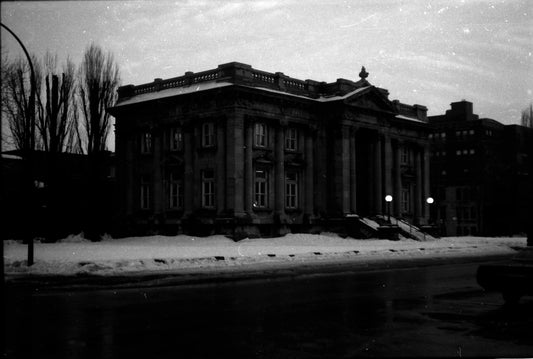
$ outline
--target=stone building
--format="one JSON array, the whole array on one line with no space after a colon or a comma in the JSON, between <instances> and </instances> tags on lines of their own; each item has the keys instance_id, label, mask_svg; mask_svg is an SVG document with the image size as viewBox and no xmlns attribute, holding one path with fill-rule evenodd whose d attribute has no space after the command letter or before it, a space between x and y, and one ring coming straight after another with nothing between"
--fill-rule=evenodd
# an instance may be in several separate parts
<instances>
[{"instance_id":1,"label":"stone building","mask_svg":"<svg viewBox=\"0 0 533 359\"><path fill-rule=\"evenodd\" d=\"M525 233L527 224L531 221L532 182L531 177L533 153L533 129L515 125L505 125L492 119L481 118L473 112L473 104L464 100L450 104L452 108L443 115L428 117L434 131L430 134L431 144L431 183L436 199L432 218L439 222L444 235L505 235Z\"/></svg>"},{"instance_id":2,"label":"stone building","mask_svg":"<svg viewBox=\"0 0 533 359\"><path fill-rule=\"evenodd\" d=\"M188 72L183 76L135 86L129 85L119 88L119 100L109 111L116 119L116 140L117 174L122 217L127 228L147 231L210 233L214 231L239 235L266 235L343 225L347 218L373 217L386 213L385 194L393 195L391 214L418 224L425 224L430 213L424 199L429 196L429 147L426 108L420 105L408 105L388 99L388 91L370 84L364 67L357 82L341 79L331 83L294 79L279 72L273 73L257 70L246 64L234 62L220 65L215 69L197 73Z\"/></svg>"}]
</instances>

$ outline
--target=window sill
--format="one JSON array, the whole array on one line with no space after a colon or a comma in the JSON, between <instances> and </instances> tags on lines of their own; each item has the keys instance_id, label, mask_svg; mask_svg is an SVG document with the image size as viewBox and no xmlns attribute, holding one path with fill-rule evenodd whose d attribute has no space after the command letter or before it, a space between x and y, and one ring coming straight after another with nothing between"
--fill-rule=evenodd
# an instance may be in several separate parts
<instances>
[{"instance_id":1,"label":"window sill","mask_svg":"<svg viewBox=\"0 0 533 359\"><path fill-rule=\"evenodd\" d=\"M290 214L298 214L302 213L302 209L300 208L285 208L285 213Z\"/></svg>"},{"instance_id":2,"label":"window sill","mask_svg":"<svg viewBox=\"0 0 533 359\"><path fill-rule=\"evenodd\" d=\"M265 207L252 207L253 211L259 213L271 213L273 210L271 208Z\"/></svg>"}]
</instances>

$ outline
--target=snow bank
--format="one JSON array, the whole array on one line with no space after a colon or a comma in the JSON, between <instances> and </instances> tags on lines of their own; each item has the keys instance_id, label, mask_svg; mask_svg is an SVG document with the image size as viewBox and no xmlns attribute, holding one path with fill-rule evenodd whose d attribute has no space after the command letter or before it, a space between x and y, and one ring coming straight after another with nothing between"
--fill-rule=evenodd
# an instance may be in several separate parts
<instances>
[{"instance_id":1,"label":"snow bank","mask_svg":"<svg viewBox=\"0 0 533 359\"><path fill-rule=\"evenodd\" d=\"M421 258L494 255L512 253L512 247L523 247L526 243L526 238L449 237L431 241L421 242L404 238L399 241L393 241L377 239L361 240L340 237L331 233L324 233L319 235L301 234L289 234L284 237L274 238L245 239L239 242L235 242L223 236L197 237L183 235L170 236L133 237L121 239L113 239L108 236L100 242L90 242L83 238L83 234L70 236L57 243L35 243L35 264L28 268L26 264L27 246L17 241L4 242L5 270L6 275L44 274L53 275L71 275L90 274L108 276L166 270L175 271L194 268L211 269L250 266L257 264L265 264L271 266L303 263L307 265L319 261L329 260L356 261L402 258Z\"/></svg>"}]
</instances>

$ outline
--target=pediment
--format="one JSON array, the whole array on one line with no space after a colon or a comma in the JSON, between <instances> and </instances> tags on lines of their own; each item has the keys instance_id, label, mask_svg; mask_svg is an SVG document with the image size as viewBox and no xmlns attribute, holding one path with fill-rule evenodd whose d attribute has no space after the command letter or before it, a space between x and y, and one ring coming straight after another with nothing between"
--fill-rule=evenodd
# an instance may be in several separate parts
<instances>
[{"instance_id":1,"label":"pediment","mask_svg":"<svg viewBox=\"0 0 533 359\"><path fill-rule=\"evenodd\" d=\"M394 107L390 100L378 90L372 87L364 91L355 94L345 99L344 102L346 105L361 108L377 111L391 112L395 112Z\"/></svg>"}]
</instances>

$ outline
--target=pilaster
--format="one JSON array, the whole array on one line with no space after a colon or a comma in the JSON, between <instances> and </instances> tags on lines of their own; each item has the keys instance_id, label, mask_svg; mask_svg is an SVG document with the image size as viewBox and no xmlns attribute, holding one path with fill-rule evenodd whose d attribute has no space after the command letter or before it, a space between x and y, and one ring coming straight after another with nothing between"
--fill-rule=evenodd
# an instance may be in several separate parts
<instances>
[{"instance_id":1,"label":"pilaster","mask_svg":"<svg viewBox=\"0 0 533 359\"><path fill-rule=\"evenodd\" d=\"M226 193L228 201L227 206L229 211L233 210L234 216L239 217L244 216L244 184L243 180L244 170L244 116L238 112L234 112L228 118L226 122Z\"/></svg>"},{"instance_id":2,"label":"pilaster","mask_svg":"<svg viewBox=\"0 0 533 359\"><path fill-rule=\"evenodd\" d=\"M394 211L394 215L400 218L402 214L401 211L401 199L402 188L401 165L401 157L402 143L398 140L393 148L394 154L394 186L393 203Z\"/></svg>"},{"instance_id":3,"label":"pilaster","mask_svg":"<svg viewBox=\"0 0 533 359\"><path fill-rule=\"evenodd\" d=\"M374 209L377 214L383 214L382 207L383 197L382 190L383 186L382 177L382 142L380 134L378 132L374 145L374 199Z\"/></svg>"},{"instance_id":4,"label":"pilaster","mask_svg":"<svg viewBox=\"0 0 533 359\"><path fill-rule=\"evenodd\" d=\"M274 209L276 214L281 215L284 213L284 186L285 182L284 151L284 129L281 122L275 128L275 182L274 186L275 190L275 198Z\"/></svg>"},{"instance_id":5,"label":"pilaster","mask_svg":"<svg viewBox=\"0 0 533 359\"><path fill-rule=\"evenodd\" d=\"M305 141L305 159L306 163L305 178L305 213L311 216L314 214L314 138L315 132L313 129L309 129L306 134Z\"/></svg>"},{"instance_id":6,"label":"pilaster","mask_svg":"<svg viewBox=\"0 0 533 359\"><path fill-rule=\"evenodd\" d=\"M253 124L250 120L245 123L245 161L244 165L245 169L245 188L244 211L250 215L252 213L253 195L253 186L254 188L253 179Z\"/></svg>"},{"instance_id":7,"label":"pilaster","mask_svg":"<svg viewBox=\"0 0 533 359\"><path fill-rule=\"evenodd\" d=\"M356 142L357 128L353 128L350 135L350 185L350 205L351 213L357 213L357 177L356 179L357 174L356 169L357 161Z\"/></svg>"}]
</instances>

